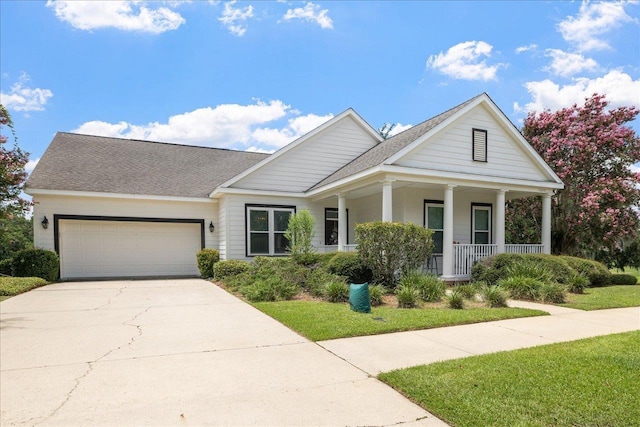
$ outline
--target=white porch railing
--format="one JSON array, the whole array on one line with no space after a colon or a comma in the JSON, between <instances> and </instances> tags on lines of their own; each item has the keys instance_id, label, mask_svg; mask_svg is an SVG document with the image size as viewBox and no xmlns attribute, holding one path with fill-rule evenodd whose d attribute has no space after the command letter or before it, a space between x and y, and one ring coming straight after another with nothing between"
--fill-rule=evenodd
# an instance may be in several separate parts
<instances>
[{"instance_id":1,"label":"white porch railing","mask_svg":"<svg viewBox=\"0 0 640 427\"><path fill-rule=\"evenodd\" d=\"M505 253L528 254L542 254L544 247L542 244L505 244Z\"/></svg>"},{"instance_id":2,"label":"white porch railing","mask_svg":"<svg viewBox=\"0 0 640 427\"><path fill-rule=\"evenodd\" d=\"M318 247L318 253L328 253L337 252L339 246L335 245L321 245L319 246ZM348 245L344 245L344 252L353 252L357 251L357 244L352 244Z\"/></svg>"},{"instance_id":3,"label":"white porch railing","mask_svg":"<svg viewBox=\"0 0 640 427\"><path fill-rule=\"evenodd\" d=\"M456 276L470 276L471 272L471 268L475 262L487 257L495 255L497 252L497 244L454 244L453 262L454 262L453 274Z\"/></svg>"},{"instance_id":4,"label":"white porch railing","mask_svg":"<svg viewBox=\"0 0 640 427\"><path fill-rule=\"evenodd\" d=\"M454 270L453 274L456 276L470 277L471 273L471 268L474 263L483 259L497 254L497 244L454 244ZM539 254L543 253L543 244L505 244L505 253L528 254Z\"/></svg>"}]
</instances>

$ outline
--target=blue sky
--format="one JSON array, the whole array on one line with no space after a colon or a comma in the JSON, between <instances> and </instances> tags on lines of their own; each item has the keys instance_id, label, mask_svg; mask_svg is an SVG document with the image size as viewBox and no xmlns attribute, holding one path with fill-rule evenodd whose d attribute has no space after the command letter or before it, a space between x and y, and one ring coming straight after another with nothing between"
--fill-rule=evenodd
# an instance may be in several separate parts
<instances>
[{"instance_id":1,"label":"blue sky","mask_svg":"<svg viewBox=\"0 0 640 427\"><path fill-rule=\"evenodd\" d=\"M62 131L271 152L351 106L376 129L386 122L398 123L397 130L416 124L485 91L518 127L529 110L556 109L580 102L595 92L606 93L612 105L640 106L640 3L634 2L408 2L230 2L214 1L117 2L7 1L0 1L0 100L12 114L20 146L30 152L33 167L57 131Z\"/></svg>"}]
</instances>

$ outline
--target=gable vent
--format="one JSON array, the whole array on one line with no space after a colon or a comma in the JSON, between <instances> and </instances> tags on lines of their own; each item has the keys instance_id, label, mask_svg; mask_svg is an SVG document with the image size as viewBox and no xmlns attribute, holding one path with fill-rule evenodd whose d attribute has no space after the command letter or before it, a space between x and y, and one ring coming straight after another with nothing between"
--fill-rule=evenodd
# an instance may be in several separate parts
<instances>
[{"instance_id":1,"label":"gable vent","mask_svg":"<svg viewBox=\"0 0 640 427\"><path fill-rule=\"evenodd\" d=\"M487 162L487 131L479 129L472 129L472 141L473 161Z\"/></svg>"}]
</instances>

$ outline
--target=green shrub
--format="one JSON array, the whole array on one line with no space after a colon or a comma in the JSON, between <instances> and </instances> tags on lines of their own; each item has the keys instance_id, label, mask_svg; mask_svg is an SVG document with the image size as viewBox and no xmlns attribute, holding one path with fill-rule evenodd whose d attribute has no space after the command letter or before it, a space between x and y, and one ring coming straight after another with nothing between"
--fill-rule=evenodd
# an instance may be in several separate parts
<instances>
[{"instance_id":1,"label":"green shrub","mask_svg":"<svg viewBox=\"0 0 640 427\"><path fill-rule=\"evenodd\" d=\"M480 294L483 300L487 306L494 308L507 307L507 294L503 289L498 286L494 285L490 286L485 285L480 288Z\"/></svg>"},{"instance_id":2,"label":"green shrub","mask_svg":"<svg viewBox=\"0 0 640 427\"><path fill-rule=\"evenodd\" d=\"M577 273L568 278L565 283L569 292L576 294L583 294L585 289L589 284L589 279L581 274Z\"/></svg>"},{"instance_id":3,"label":"green shrub","mask_svg":"<svg viewBox=\"0 0 640 427\"><path fill-rule=\"evenodd\" d=\"M433 248L432 231L411 223L378 222L356 224L356 241L358 245L358 252L363 262L373 273L373 281L392 288L396 286L396 273L406 273L419 267L430 257Z\"/></svg>"},{"instance_id":4,"label":"green shrub","mask_svg":"<svg viewBox=\"0 0 640 427\"><path fill-rule=\"evenodd\" d=\"M299 293L299 289L294 285L277 276L272 276L267 278L261 277L259 278L252 283L241 287L240 291L249 301L256 302L262 302L288 300L298 293Z\"/></svg>"},{"instance_id":5,"label":"green shrub","mask_svg":"<svg viewBox=\"0 0 640 427\"><path fill-rule=\"evenodd\" d=\"M536 301L539 297L539 290L543 283L535 278L519 276L512 276L498 281L498 286L508 291L513 299L522 299Z\"/></svg>"},{"instance_id":6,"label":"green shrub","mask_svg":"<svg viewBox=\"0 0 640 427\"><path fill-rule=\"evenodd\" d=\"M327 267L328 265L331 261L339 252L329 252L331 253L315 254L315 255L318 259L318 263L323 267Z\"/></svg>"},{"instance_id":7,"label":"green shrub","mask_svg":"<svg viewBox=\"0 0 640 427\"><path fill-rule=\"evenodd\" d=\"M39 277L51 282L58 280L59 270L59 259L57 254L53 251L33 248L24 250L17 252L13 259L12 267L14 275L18 277Z\"/></svg>"},{"instance_id":8,"label":"green shrub","mask_svg":"<svg viewBox=\"0 0 640 427\"><path fill-rule=\"evenodd\" d=\"M567 279L569 277L577 272L565 261L564 257L554 255L540 254L528 254L524 255L525 259L531 260L543 265L552 271L552 280L563 284Z\"/></svg>"},{"instance_id":9,"label":"green shrub","mask_svg":"<svg viewBox=\"0 0 640 427\"><path fill-rule=\"evenodd\" d=\"M538 297L541 302L548 303L561 303L565 301L566 293L566 288L564 285L552 282L545 282L539 287L538 292Z\"/></svg>"},{"instance_id":10,"label":"green shrub","mask_svg":"<svg viewBox=\"0 0 640 427\"><path fill-rule=\"evenodd\" d=\"M446 283L433 274L423 274L417 271L416 271L403 275L400 281L400 285L410 286L416 289L421 300L425 302L438 302L444 297L446 289Z\"/></svg>"},{"instance_id":11,"label":"green shrub","mask_svg":"<svg viewBox=\"0 0 640 427\"><path fill-rule=\"evenodd\" d=\"M537 265L551 272L551 276L550 281L556 281L562 283L577 272L562 257L542 254L499 254L488 258L477 263L472 267L471 274L472 281L483 281L490 285L497 284L499 280L507 278L510 275L509 268L513 269L516 264L526 262L530 265ZM535 269L539 267L531 267Z\"/></svg>"},{"instance_id":12,"label":"green shrub","mask_svg":"<svg viewBox=\"0 0 640 427\"><path fill-rule=\"evenodd\" d=\"M321 258L322 258L321 254L313 253L306 253L302 254L296 254L291 256L291 258L296 264L307 267L313 266L320 263Z\"/></svg>"},{"instance_id":13,"label":"green shrub","mask_svg":"<svg viewBox=\"0 0 640 427\"><path fill-rule=\"evenodd\" d=\"M445 296L446 300L450 308L455 309L464 309L464 296L458 289L454 289Z\"/></svg>"},{"instance_id":14,"label":"green shrub","mask_svg":"<svg viewBox=\"0 0 640 427\"><path fill-rule=\"evenodd\" d=\"M13 296L47 284L48 282L44 279L37 277L0 277L0 296Z\"/></svg>"},{"instance_id":15,"label":"green shrub","mask_svg":"<svg viewBox=\"0 0 640 427\"><path fill-rule=\"evenodd\" d=\"M628 274L612 274L611 279L611 284L614 285L636 285L637 283L637 279L635 276Z\"/></svg>"},{"instance_id":16,"label":"green shrub","mask_svg":"<svg viewBox=\"0 0 640 427\"><path fill-rule=\"evenodd\" d=\"M325 287L328 283L337 282L344 282L344 278L335 275L330 273L325 268L316 268L308 272L305 283L302 286L307 292L316 297L323 297L325 294Z\"/></svg>"},{"instance_id":17,"label":"green shrub","mask_svg":"<svg viewBox=\"0 0 640 427\"><path fill-rule=\"evenodd\" d=\"M218 262L214 264L214 278L217 280L224 280L231 277L247 272L251 270L252 266L250 262L239 260L224 260Z\"/></svg>"},{"instance_id":18,"label":"green shrub","mask_svg":"<svg viewBox=\"0 0 640 427\"><path fill-rule=\"evenodd\" d=\"M611 280L611 274L604 264L598 262L593 260L567 256L561 256L562 259L577 272L588 278L590 287L597 287L610 285Z\"/></svg>"},{"instance_id":19,"label":"green shrub","mask_svg":"<svg viewBox=\"0 0 640 427\"><path fill-rule=\"evenodd\" d=\"M12 276L12 267L13 259L11 258L6 258L8 259L1 260L0 263L0 275Z\"/></svg>"},{"instance_id":20,"label":"green shrub","mask_svg":"<svg viewBox=\"0 0 640 427\"><path fill-rule=\"evenodd\" d=\"M372 285L374 286L369 286L369 290L371 302L371 306L378 306L383 304L383 297L387 294L387 290L384 286L380 285Z\"/></svg>"},{"instance_id":21,"label":"green shrub","mask_svg":"<svg viewBox=\"0 0 640 427\"><path fill-rule=\"evenodd\" d=\"M219 250L206 248L201 250L196 254L198 267L201 277L205 278L209 278L214 276L214 266L219 260Z\"/></svg>"},{"instance_id":22,"label":"green shrub","mask_svg":"<svg viewBox=\"0 0 640 427\"><path fill-rule=\"evenodd\" d=\"M314 236L315 228L315 219L311 213L305 209L303 209L298 212L293 214L289 218L288 225L285 236L289 243L287 250L293 255L310 254L314 252L312 241Z\"/></svg>"},{"instance_id":23,"label":"green shrub","mask_svg":"<svg viewBox=\"0 0 640 427\"><path fill-rule=\"evenodd\" d=\"M326 299L330 302L344 302L348 301L349 297L349 286L343 281L338 280L334 280L325 284L324 291L324 295Z\"/></svg>"},{"instance_id":24,"label":"green shrub","mask_svg":"<svg viewBox=\"0 0 640 427\"><path fill-rule=\"evenodd\" d=\"M507 277L515 276L532 278L544 282L550 282L554 280L554 276L552 270L544 263L539 263L534 260L528 259L523 260L506 267Z\"/></svg>"},{"instance_id":25,"label":"green shrub","mask_svg":"<svg viewBox=\"0 0 640 427\"><path fill-rule=\"evenodd\" d=\"M463 296L466 299L471 300L475 300L476 294L478 293L476 285L469 283L465 283L467 284L462 284L456 285L455 289L459 291Z\"/></svg>"},{"instance_id":26,"label":"green shrub","mask_svg":"<svg viewBox=\"0 0 640 427\"><path fill-rule=\"evenodd\" d=\"M358 253L356 252L338 252L333 257L327 266L328 271L333 274L346 277L348 282L353 283L362 283L371 281L373 275L371 270L364 265Z\"/></svg>"},{"instance_id":27,"label":"green shrub","mask_svg":"<svg viewBox=\"0 0 640 427\"><path fill-rule=\"evenodd\" d=\"M409 284L400 284L396 289L395 293L396 293L398 308L412 308L416 306L419 300L419 293L417 289L413 286Z\"/></svg>"}]
</instances>

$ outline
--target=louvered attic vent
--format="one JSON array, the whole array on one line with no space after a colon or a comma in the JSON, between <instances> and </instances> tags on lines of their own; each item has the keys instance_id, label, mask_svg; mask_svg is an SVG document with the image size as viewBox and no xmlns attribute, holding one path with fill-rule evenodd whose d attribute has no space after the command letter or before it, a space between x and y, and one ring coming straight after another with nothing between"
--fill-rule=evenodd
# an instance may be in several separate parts
<instances>
[{"instance_id":1,"label":"louvered attic vent","mask_svg":"<svg viewBox=\"0 0 640 427\"><path fill-rule=\"evenodd\" d=\"M473 161L487 162L487 131L479 129L472 129L472 141Z\"/></svg>"}]
</instances>

